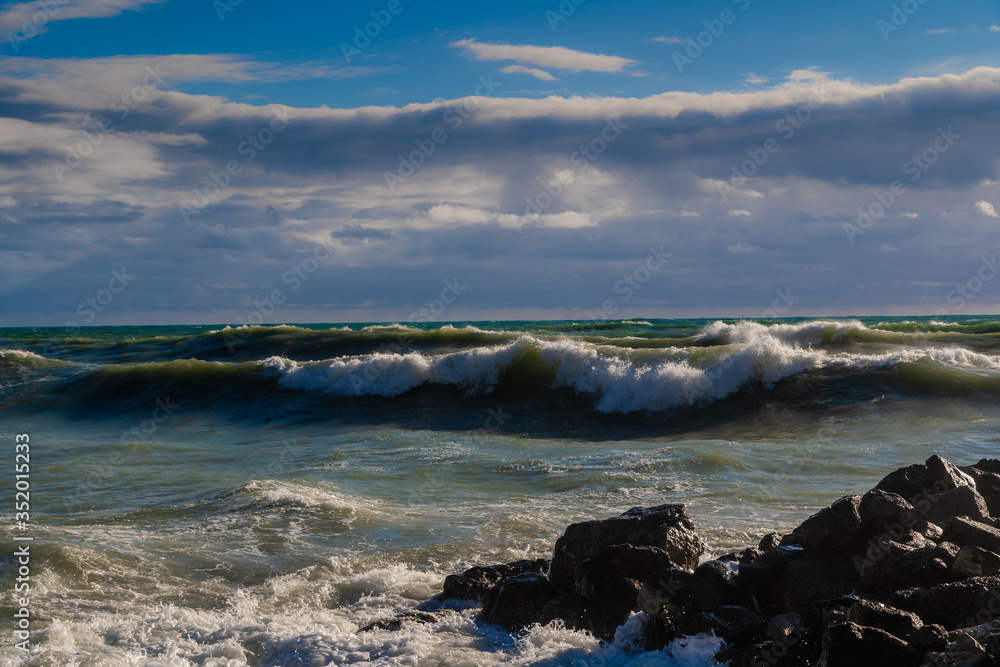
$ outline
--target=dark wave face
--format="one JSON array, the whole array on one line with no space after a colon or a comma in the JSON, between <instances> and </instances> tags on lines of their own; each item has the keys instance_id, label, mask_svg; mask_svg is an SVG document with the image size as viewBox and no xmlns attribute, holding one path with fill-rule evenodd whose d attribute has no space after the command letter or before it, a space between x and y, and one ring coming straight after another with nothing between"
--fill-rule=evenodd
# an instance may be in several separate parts
<instances>
[{"instance_id":1,"label":"dark wave face","mask_svg":"<svg viewBox=\"0 0 1000 667\"><path fill-rule=\"evenodd\" d=\"M632 415L631 424L677 423L757 409L763 404L818 409L864 401L932 397L990 401L1000 395L1000 319L965 316L942 322L927 318L755 321L672 320L599 322L501 322L412 326L392 325L338 325L223 327L126 327L86 329L70 337L59 329L7 329L0 332L0 407L43 411L54 408L92 416L142 408L165 396L259 420L327 420L364 423L392 421L447 428L476 428L480 410L500 399L523 403L518 429L549 431L557 424L574 420L585 428L615 423L616 415Z\"/></svg>"}]
</instances>

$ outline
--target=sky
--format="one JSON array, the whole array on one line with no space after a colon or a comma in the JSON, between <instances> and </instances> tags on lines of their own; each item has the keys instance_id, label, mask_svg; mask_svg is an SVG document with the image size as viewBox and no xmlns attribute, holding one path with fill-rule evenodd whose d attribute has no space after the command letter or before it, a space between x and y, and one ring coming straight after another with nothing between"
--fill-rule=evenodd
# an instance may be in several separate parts
<instances>
[{"instance_id":1,"label":"sky","mask_svg":"<svg viewBox=\"0 0 1000 667\"><path fill-rule=\"evenodd\" d=\"M870 314L950 316L1000 312L1000 148L1000 4L983 0L813 3L749 0L606 2L595 0L486 3L401 1L276 3L249 0L42 0L0 3L0 327L315 322L838 316Z\"/></svg>"}]
</instances>

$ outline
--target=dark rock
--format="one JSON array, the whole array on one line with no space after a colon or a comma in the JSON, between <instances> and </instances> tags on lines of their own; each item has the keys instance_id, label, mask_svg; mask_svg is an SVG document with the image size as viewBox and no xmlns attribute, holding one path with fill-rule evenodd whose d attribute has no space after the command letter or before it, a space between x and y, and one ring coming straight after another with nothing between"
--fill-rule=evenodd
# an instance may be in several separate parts
<instances>
[{"instance_id":1,"label":"dark rock","mask_svg":"<svg viewBox=\"0 0 1000 667\"><path fill-rule=\"evenodd\" d=\"M777 586L777 598L784 610L794 612L806 617L818 614L818 604L831 599L851 593L857 586L860 580L859 574L854 565L842 558L828 554L810 554L789 564L780 575Z\"/></svg>"},{"instance_id":2,"label":"dark rock","mask_svg":"<svg viewBox=\"0 0 1000 667\"><path fill-rule=\"evenodd\" d=\"M359 634L376 630L399 631L405 622L410 622L422 624L431 623L440 620L440 614L422 611L412 611L402 613L394 617L380 620L365 626L357 631Z\"/></svg>"},{"instance_id":3,"label":"dark rock","mask_svg":"<svg viewBox=\"0 0 1000 667\"><path fill-rule=\"evenodd\" d=\"M616 518L584 522L570 525L556 543L549 571L549 578L557 587L566 592L576 592L576 567L606 548L618 544L626 544L657 547L665 551L676 566L692 569L697 566L700 555L704 552L705 546L688 515L684 505L672 504L649 508L634 508Z\"/></svg>"},{"instance_id":4,"label":"dark rock","mask_svg":"<svg viewBox=\"0 0 1000 667\"><path fill-rule=\"evenodd\" d=\"M899 610L884 604L865 600L858 600L847 610L846 621L861 626L877 627L905 641L909 641L909 637L923 626L923 623L916 614Z\"/></svg>"},{"instance_id":5,"label":"dark rock","mask_svg":"<svg viewBox=\"0 0 1000 667\"><path fill-rule=\"evenodd\" d=\"M956 517L947 523L944 532L944 538L960 547L969 546L978 546L989 551L1000 552L1000 530L990 525L961 517Z\"/></svg>"},{"instance_id":6,"label":"dark rock","mask_svg":"<svg viewBox=\"0 0 1000 667\"><path fill-rule=\"evenodd\" d=\"M924 496L934 492L932 488L934 481L926 465L918 464L899 469L889 474L878 483L875 488L891 493L897 494L912 504ZM938 491L948 490L939 485Z\"/></svg>"},{"instance_id":7,"label":"dark rock","mask_svg":"<svg viewBox=\"0 0 1000 667\"><path fill-rule=\"evenodd\" d=\"M797 527L793 532L783 535L779 543L779 547L788 547L792 546L803 547L805 543L802 534Z\"/></svg>"},{"instance_id":8,"label":"dark rock","mask_svg":"<svg viewBox=\"0 0 1000 667\"><path fill-rule=\"evenodd\" d=\"M800 637L804 635L806 630L803 617L799 614L792 612L785 612L774 616L767 625L766 629L766 633L769 638L773 640L780 641L787 640L792 637Z\"/></svg>"},{"instance_id":9,"label":"dark rock","mask_svg":"<svg viewBox=\"0 0 1000 667\"><path fill-rule=\"evenodd\" d=\"M937 455L932 455L926 462L926 466L933 483L940 482L943 486L943 491L953 490L962 486L966 486L975 487L975 481L973 477L963 471L957 466ZM940 491L935 491L935 493L940 493Z\"/></svg>"},{"instance_id":10,"label":"dark rock","mask_svg":"<svg viewBox=\"0 0 1000 667\"><path fill-rule=\"evenodd\" d=\"M520 630L539 621L542 612L551 601L559 597L560 593L544 575L536 573L524 573L509 578L495 585L486 596L480 618L483 622L497 624L511 631Z\"/></svg>"},{"instance_id":11,"label":"dark rock","mask_svg":"<svg viewBox=\"0 0 1000 667\"><path fill-rule=\"evenodd\" d=\"M766 535L759 541L758 546L759 549L764 552L777 548L780 544L782 538L781 533L773 532Z\"/></svg>"},{"instance_id":12,"label":"dark rock","mask_svg":"<svg viewBox=\"0 0 1000 667\"><path fill-rule=\"evenodd\" d=\"M586 608L586 601L583 597L578 595L563 594L548 602L539 614L538 623L543 626L560 620L566 627L573 630L590 631L592 626L589 614Z\"/></svg>"},{"instance_id":13,"label":"dark rock","mask_svg":"<svg viewBox=\"0 0 1000 667\"><path fill-rule=\"evenodd\" d=\"M808 518L800 526L805 548L821 553L843 551L851 547L862 538L861 532L862 524L858 509L861 501L861 496L853 495L842 498Z\"/></svg>"},{"instance_id":14,"label":"dark rock","mask_svg":"<svg viewBox=\"0 0 1000 667\"><path fill-rule=\"evenodd\" d=\"M920 514L909 502L899 495L874 488L862 497L859 507L859 513L865 534L871 536L886 534L897 540L901 534L911 531L923 533L927 525L927 519Z\"/></svg>"},{"instance_id":15,"label":"dark rock","mask_svg":"<svg viewBox=\"0 0 1000 667\"><path fill-rule=\"evenodd\" d=\"M893 590L892 579L896 572L896 562L904 555L912 552L915 548L889 539L881 539L869 545L868 549L862 554L855 555L852 560L861 573L861 578L858 589L859 593L885 599Z\"/></svg>"},{"instance_id":16,"label":"dark rock","mask_svg":"<svg viewBox=\"0 0 1000 667\"><path fill-rule=\"evenodd\" d=\"M977 546L967 546L961 548L952 565L952 570L955 575L963 577L973 577L988 576L1000 573L1000 555Z\"/></svg>"},{"instance_id":17,"label":"dark rock","mask_svg":"<svg viewBox=\"0 0 1000 667\"><path fill-rule=\"evenodd\" d=\"M824 633L822 644L822 651L816 667L884 667L888 665L895 667L918 667L922 661L922 655L907 643L880 629L862 626L851 623L843 623L828 627Z\"/></svg>"},{"instance_id":18,"label":"dark rock","mask_svg":"<svg viewBox=\"0 0 1000 667\"><path fill-rule=\"evenodd\" d=\"M945 548L935 546L911 550L904 554L894 561L892 574L890 578L890 590L898 590L913 588L929 588L952 580L951 565L954 556Z\"/></svg>"},{"instance_id":19,"label":"dark rock","mask_svg":"<svg viewBox=\"0 0 1000 667\"><path fill-rule=\"evenodd\" d=\"M943 525L954 517L965 517L981 521L989 518L989 512L984 499L973 486L962 486L943 493L927 496L925 500L918 505L926 518L931 522Z\"/></svg>"},{"instance_id":20,"label":"dark rock","mask_svg":"<svg viewBox=\"0 0 1000 667\"><path fill-rule=\"evenodd\" d=\"M764 552L763 550L756 548L747 548L738 554L736 561L740 563L751 563L756 561ZM722 561L726 559L718 559Z\"/></svg>"},{"instance_id":21,"label":"dark rock","mask_svg":"<svg viewBox=\"0 0 1000 667\"><path fill-rule=\"evenodd\" d=\"M703 578L683 570L672 569L653 574L643 582L638 595L638 608L650 615L663 612L669 614L695 613L713 611L723 604L721 598L713 586Z\"/></svg>"},{"instance_id":22,"label":"dark rock","mask_svg":"<svg viewBox=\"0 0 1000 667\"><path fill-rule=\"evenodd\" d=\"M728 606L724 605L711 612L703 612L686 617L678 622L677 629L681 635L690 636L710 632L724 639L727 645L745 645L761 639L769 620L766 616L754 610L739 606Z\"/></svg>"},{"instance_id":23,"label":"dark rock","mask_svg":"<svg viewBox=\"0 0 1000 667\"><path fill-rule=\"evenodd\" d=\"M918 603L927 592L929 588L908 588L892 592L888 597L888 602L894 607L903 611L914 612Z\"/></svg>"},{"instance_id":24,"label":"dark rock","mask_svg":"<svg viewBox=\"0 0 1000 667\"><path fill-rule=\"evenodd\" d=\"M942 652L929 652L925 658L925 664L937 667L991 667L990 657L979 643L971 636L959 633L949 636L950 642L946 650Z\"/></svg>"},{"instance_id":25,"label":"dark rock","mask_svg":"<svg viewBox=\"0 0 1000 667\"><path fill-rule=\"evenodd\" d=\"M761 554L755 561L756 564L767 565L776 573L780 573L789 564L805 556L808 552L802 546L793 546L789 545L776 548Z\"/></svg>"},{"instance_id":26,"label":"dark rock","mask_svg":"<svg viewBox=\"0 0 1000 667\"><path fill-rule=\"evenodd\" d=\"M1000 459L986 459L984 458L972 466L981 471L1000 474Z\"/></svg>"},{"instance_id":27,"label":"dark rock","mask_svg":"<svg viewBox=\"0 0 1000 667\"><path fill-rule=\"evenodd\" d=\"M947 649L949 642L948 633L942 626L935 624L924 624L908 637L908 643L919 651L943 651Z\"/></svg>"},{"instance_id":28,"label":"dark rock","mask_svg":"<svg viewBox=\"0 0 1000 667\"><path fill-rule=\"evenodd\" d=\"M595 591L595 596L592 603L588 605L592 633L599 639L606 641L613 639L617 628L627 621L632 611L637 608L640 585L635 579L619 578L609 582L602 588Z\"/></svg>"},{"instance_id":29,"label":"dark rock","mask_svg":"<svg viewBox=\"0 0 1000 667\"><path fill-rule=\"evenodd\" d=\"M576 575L576 592L590 599L595 599L595 593L613 580L626 579L644 580L653 573L677 566L664 550L655 547L645 546L636 546L629 544L618 544L604 548L593 557L578 564Z\"/></svg>"},{"instance_id":30,"label":"dark rock","mask_svg":"<svg viewBox=\"0 0 1000 667\"><path fill-rule=\"evenodd\" d=\"M663 649L672 641L680 636L677 630L677 618L671 615L662 613L657 613L649 616L646 624L644 638L644 650L649 651L658 651Z\"/></svg>"},{"instance_id":31,"label":"dark rock","mask_svg":"<svg viewBox=\"0 0 1000 667\"><path fill-rule=\"evenodd\" d=\"M747 590L756 607L763 609L768 609L772 607L773 596L777 580L777 576L773 568L765 564L759 563L741 564L736 574L737 580L742 587Z\"/></svg>"},{"instance_id":32,"label":"dark rock","mask_svg":"<svg viewBox=\"0 0 1000 667\"><path fill-rule=\"evenodd\" d=\"M510 577L525 573L538 573L543 574L548 571L548 559L538 559L536 560L521 560L506 564L485 567L481 566L472 567L461 574L455 574L447 576L444 581L443 592L437 599L442 600L454 599L483 601L494 585Z\"/></svg>"},{"instance_id":33,"label":"dark rock","mask_svg":"<svg viewBox=\"0 0 1000 667\"><path fill-rule=\"evenodd\" d=\"M993 620L1000 612L1000 576L970 578L959 582L943 584L932 588L918 601L915 611L925 623L936 623L949 630L981 624Z\"/></svg>"},{"instance_id":34,"label":"dark rock","mask_svg":"<svg viewBox=\"0 0 1000 667\"><path fill-rule=\"evenodd\" d=\"M700 576L714 587L724 605L747 606L753 606L753 599L749 592L741 584L736 574L740 565L734 562L717 560L712 560L701 564L695 571L695 575Z\"/></svg>"},{"instance_id":35,"label":"dark rock","mask_svg":"<svg viewBox=\"0 0 1000 667\"><path fill-rule=\"evenodd\" d=\"M966 634L976 640L979 645L995 658L1000 655L1000 618L981 625L964 628L958 632ZM937 650L945 650L943 649L934 649Z\"/></svg>"},{"instance_id":36,"label":"dark rock","mask_svg":"<svg viewBox=\"0 0 1000 667\"><path fill-rule=\"evenodd\" d=\"M995 519L1000 517L1000 494L984 497L990 516Z\"/></svg>"},{"instance_id":37,"label":"dark rock","mask_svg":"<svg viewBox=\"0 0 1000 667\"><path fill-rule=\"evenodd\" d=\"M983 471L973 466L961 467L962 471L972 477L975 481L975 486L978 492L985 497L996 495L1000 495L1000 474L993 472L989 472Z\"/></svg>"}]
</instances>

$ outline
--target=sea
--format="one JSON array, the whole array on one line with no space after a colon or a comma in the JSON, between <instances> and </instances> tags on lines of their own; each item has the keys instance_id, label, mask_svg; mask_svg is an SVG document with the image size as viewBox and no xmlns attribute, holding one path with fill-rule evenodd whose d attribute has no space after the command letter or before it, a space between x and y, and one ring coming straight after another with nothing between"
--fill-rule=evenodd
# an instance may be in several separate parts
<instances>
[{"instance_id":1,"label":"sea","mask_svg":"<svg viewBox=\"0 0 1000 667\"><path fill-rule=\"evenodd\" d=\"M434 665L711 665L720 640L701 636L646 654L636 650L637 616L609 644L559 626L535 627L514 636L478 621L474 602L443 608L432 623L405 622L395 631L360 627L416 609L440 591L444 576L475 566L546 556L569 523L618 515L632 507L684 502L713 556L752 544L771 531L786 531L842 495L866 491L888 472L938 453L962 465L997 456L1000 437L1000 316L727 320L520 321L399 324L394 323L0 329L0 521L0 664L49 666ZM17 443L30 443L29 477L15 478ZM16 491L30 486L29 515L15 519ZM28 602L28 642L17 634ZM29 545L28 566L17 554ZM14 593L19 578L30 590Z\"/></svg>"}]
</instances>

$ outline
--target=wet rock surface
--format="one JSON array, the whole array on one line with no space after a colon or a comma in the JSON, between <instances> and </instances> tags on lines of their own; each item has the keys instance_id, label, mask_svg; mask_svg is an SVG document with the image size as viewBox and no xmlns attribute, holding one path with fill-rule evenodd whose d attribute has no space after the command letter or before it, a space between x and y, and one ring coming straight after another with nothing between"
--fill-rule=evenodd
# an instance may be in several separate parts
<instances>
[{"instance_id":1,"label":"wet rock surface","mask_svg":"<svg viewBox=\"0 0 1000 667\"><path fill-rule=\"evenodd\" d=\"M447 578L438 600L457 599L483 602L480 622L497 624L515 633L536 624L561 623L607 641L635 614L641 614L645 633L640 644L647 650L660 650L679 637L711 632L725 640L725 649L715 657L732 665L798 665L835 666L1000 664L1000 530L991 511L1000 506L1000 460L985 459L971 466L958 466L937 455L924 462L889 473L868 493L840 498L811 516L787 534L770 533L745 550L702 561L705 546L683 504L631 509L618 517L572 524L556 542L551 558L472 568ZM400 617L398 622L426 620Z\"/></svg>"}]
</instances>

